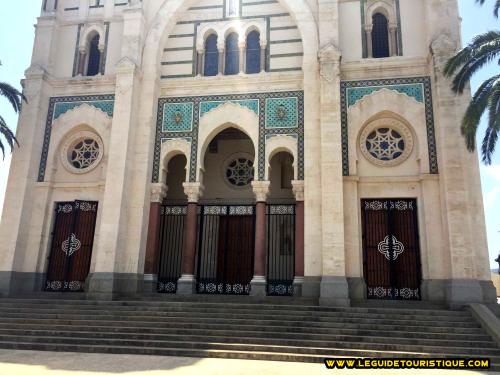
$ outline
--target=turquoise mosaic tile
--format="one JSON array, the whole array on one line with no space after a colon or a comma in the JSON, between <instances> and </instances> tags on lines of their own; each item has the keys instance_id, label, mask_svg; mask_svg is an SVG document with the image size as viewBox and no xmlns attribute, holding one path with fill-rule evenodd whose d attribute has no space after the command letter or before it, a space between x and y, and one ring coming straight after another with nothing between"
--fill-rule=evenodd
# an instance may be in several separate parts
<instances>
[{"instance_id":1,"label":"turquoise mosaic tile","mask_svg":"<svg viewBox=\"0 0 500 375\"><path fill-rule=\"evenodd\" d=\"M113 116L114 108L114 101L110 100L106 100L104 101L82 101L64 102L60 102L55 104L54 113L54 120L59 118L60 116L73 109L82 105L83 104L87 104L95 107L101 110L106 113L111 117Z\"/></svg>"},{"instance_id":2,"label":"turquoise mosaic tile","mask_svg":"<svg viewBox=\"0 0 500 375\"><path fill-rule=\"evenodd\" d=\"M257 99L253 100L238 100L218 101L200 102L200 117L203 117L207 113L212 110L219 107L224 104L228 102L240 105L240 106L245 107L251 110L258 115L259 113L259 102Z\"/></svg>"},{"instance_id":3,"label":"turquoise mosaic tile","mask_svg":"<svg viewBox=\"0 0 500 375\"><path fill-rule=\"evenodd\" d=\"M163 110L163 121L162 132L188 132L192 130L193 120L194 102L187 102L185 103L165 103Z\"/></svg>"},{"instance_id":4,"label":"turquoise mosaic tile","mask_svg":"<svg viewBox=\"0 0 500 375\"><path fill-rule=\"evenodd\" d=\"M394 85L382 86L360 87L348 88L347 93L348 107L353 105L366 96L383 89L393 90L394 91L405 94L408 96L413 98L422 104L424 101L424 94L423 85L419 83L420 84L412 84Z\"/></svg>"},{"instance_id":5,"label":"turquoise mosaic tile","mask_svg":"<svg viewBox=\"0 0 500 375\"><path fill-rule=\"evenodd\" d=\"M265 129L294 128L298 127L298 97L289 97L287 98L270 98L266 99Z\"/></svg>"}]
</instances>

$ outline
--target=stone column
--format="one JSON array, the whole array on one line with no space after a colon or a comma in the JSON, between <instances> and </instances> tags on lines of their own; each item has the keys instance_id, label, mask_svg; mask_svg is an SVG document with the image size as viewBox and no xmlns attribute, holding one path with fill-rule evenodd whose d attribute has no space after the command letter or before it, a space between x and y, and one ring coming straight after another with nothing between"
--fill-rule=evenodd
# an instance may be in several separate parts
<instances>
[{"instance_id":1,"label":"stone column","mask_svg":"<svg viewBox=\"0 0 500 375\"><path fill-rule=\"evenodd\" d=\"M270 181L252 181L252 187L256 198L255 241L254 266L254 275L251 281L251 287L250 296L266 296L266 246L265 236L266 228L266 202L269 191Z\"/></svg>"},{"instance_id":2,"label":"stone column","mask_svg":"<svg viewBox=\"0 0 500 375\"><path fill-rule=\"evenodd\" d=\"M295 181L291 181L296 202L295 219L295 267L294 290L294 296L302 296L302 285L304 281L304 209L304 181Z\"/></svg>"},{"instance_id":3,"label":"stone column","mask_svg":"<svg viewBox=\"0 0 500 375\"><path fill-rule=\"evenodd\" d=\"M220 75L224 75L225 56L224 52L225 50L225 46L219 44L218 47L219 54L218 65L218 74Z\"/></svg>"},{"instance_id":4,"label":"stone column","mask_svg":"<svg viewBox=\"0 0 500 375\"><path fill-rule=\"evenodd\" d=\"M261 50L260 57L260 62L261 72L265 72L266 70L266 59L267 41L265 40L261 40L260 43Z\"/></svg>"},{"instance_id":5,"label":"stone column","mask_svg":"<svg viewBox=\"0 0 500 375\"><path fill-rule=\"evenodd\" d=\"M348 293L348 286L346 277L345 266L344 219L343 196L342 140L340 122L340 52L336 46L330 43L319 52L321 83L320 99L321 111L321 155L322 195L322 227L323 235L322 258L322 278L320 288L320 304L345 306L350 304Z\"/></svg>"},{"instance_id":6,"label":"stone column","mask_svg":"<svg viewBox=\"0 0 500 375\"><path fill-rule=\"evenodd\" d=\"M245 41L241 42L240 40L238 47L239 47L239 66L240 74L244 74L245 73L246 59L246 43Z\"/></svg>"},{"instance_id":7,"label":"stone column","mask_svg":"<svg viewBox=\"0 0 500 375\"><path fill-rule=\"evenodd\" d=\"M80 47L79 49L79 53L78 68L77 75L83 76L85 73L85 67L87 51L86 47Z\"/></svg>"},{"instance_id":8,"label":"stone column","mask_svg":"<svg viewBox=\"0 0 500 375\"><path fill-rule=\"evenodd\" d=\"M105 45L103 44L99 44L98 48L99 52L99 66L98 71L100 75L104 75L105 72L104 71L105 68L104 63L104 59Z\"/></svg>"},{"instance_id":9,"label":"stone column","mask_svg":"<svg viewBox=\"0 0 500 375\"><path fill-rule=\"evenodd\" d=\"M180 294L192 294L196 293L195 264L197 229L197 214L198 202L202 194L204 189L200 182L193 183L183 183L185 193L188 198L188 204L187 211L184 234L184 245L182 257L182 277L178 280L177 293Z\"/></svg>"},{"instance_id":10,"label":"stone column","mask_svg":"<svg viewBox=\"0 0 500 375\"><path fill-rule=\"evenodd\" d=\"M204 71L204 49L199 49L197 52L197 76L203 76L204 74L203 69Z\"/></svg>"},{"instance_id":11,"label":"stone column","mask_svg":"<svg viewBox=\"0 0 500 375\"><path fill-rule=\"evenodd\" d=\"M365 26L366 43L367 51L367 58L373 58L373 47L372 32L373 26L371 25L369 26Z\"/></svg>"},{"instance_id":12,"label":"stone column","mask_svg":"<svg viewBox=\"0 0 500 375\"><path fill-rule=\"evenodd\" d=\"M167 191L167 187L164 183L153 184L151 191L151 200L148 229L146 251L144 272L145 290L148 291L155 291L156 287L158 267L158 255L159 237L160 215L161 207L163 200L166 196Z\"/></svg>"},{"instance_id":13,"label":"stone column","mask_svg":"<svg viewBox=\"0 0 500 375\"><path fill-rule=\"evenodd\" d=\"M389 24L389 38L390 56L396 56L398 55L397 36L397 25L393 24Z\"/></svg>"}]
</instances>

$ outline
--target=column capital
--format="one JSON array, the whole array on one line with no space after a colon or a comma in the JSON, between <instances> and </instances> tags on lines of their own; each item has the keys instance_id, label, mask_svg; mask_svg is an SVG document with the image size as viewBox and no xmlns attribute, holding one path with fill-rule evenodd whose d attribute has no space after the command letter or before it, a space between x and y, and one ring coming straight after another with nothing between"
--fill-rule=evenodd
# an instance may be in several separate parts
<instances>
[{"instance_id":1,"label":"column capital","mask_svg":"<svg viewBox=\"0 0 500 375\"><path fill-rule=\"evenodd\" d=\"M256 202L266 202L268 193L269 193L270 181L252 181L252 186L253 192L256 198Z\"/></svg>"},{"instance_id":2,"label":"column capital","mask_svg":"<svg viewBox=\"0 0 500 375\"><path fill-rule=\"evenodd\" d=\"M303 180L293 180L292 183L292 189L295 196L296 201L303 201L305 200L304 193L304 188L305 184Z\"/></svg>"},{"instance_id":3,"label":"column capital","mask_svg":"<svg viewBox=\"0 0 500 375\"><path fill-rule=\"evenodd\" d=\"M168 188L165 183L155 183L151 185L151 202L156 203L162 203L163 199L165 198L167 194Z\"/></svg>"},{"instance_id":4,"label":"column capital","mask_svg":"<svg viewBox=\"0 0 500 375\"><path fill-rule=\"evenodd\" d=\"M189 204L190 203L198 203L199 200L204 191L204 187L201 182L185 182L184 184L183 182L184 193L187 195Z\"/></svg>"}]
</instances>

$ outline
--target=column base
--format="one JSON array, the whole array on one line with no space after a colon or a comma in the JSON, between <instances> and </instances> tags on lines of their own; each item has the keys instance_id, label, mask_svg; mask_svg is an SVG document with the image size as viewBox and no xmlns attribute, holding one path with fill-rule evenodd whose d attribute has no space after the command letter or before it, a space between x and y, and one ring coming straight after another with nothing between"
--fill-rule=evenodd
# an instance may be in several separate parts
<instances>
[{"instance_id":1,"label":"column base","mask_svg":"<svg viewBox=\"0 0 500 375\"><path fill-rule=\"evenodd\" d=\"M348 277L347 280L349 292L349 298L352 300L362 301L367 299L367 287L365 281L363 277Z\"/></svg>"},{"instance_id":2,"label":"column base","mask_svg":"<svg viewBox=\"0 0 500 375\"><path fill-rule=\"evenodd\" d=\"M143 287L143 291L146 293L153 293L157 292L158 288L158 276L155 274L145 274L144 277Z\"/></svg>"},{"instance_id":3,"label":"column base","mask_svg":"<svg viewBox=\"0 0 500 375\"><path fill-rule=\"evenodd\" d=\"M43 285L45 274L34 272L25 272L5 271L0 273L0 297L16 296L16 295L43 291Z\"/></svg>"},{"instance_id":4,"label":"column base","mask_svg":"<svg viewBox=\"0 0 500 375\"><path fill-rule=\"evenodd\" d=\"M302 289L304 281L304 277L295 277L293 282L294 296L295 297L301 297L302 295Z\"/></svg>"},{"instance_id":5,"label":"column base","mask_svg":"<svg viewBox=\"0 0 500 375\"><path fill-rule=\"evenodd\" d=\"M320 291L319 306L339 306L346 307L350 306L349 291L348 285L346 277L336 276L323 276L321 280Z\"/></svg>"},{"instance_id":6,"label":"column base","mask_svg":"<svg viewBox=\"0 0 500 375\"><path fill-rule=\"evenodd\" d=\"M305 297L314 298L318 298L320 295L320 291L321 277L319 276L305 276L304 279L302 286L302 296Z\"/></svg>"},{"instance_id":7,"label":"column base","mask_svg":"<svg viewBox=\"0 0 500 375\"><path fill-rule=\"evenodd\" d=\"M87 279L87 294L88 298L93 299L111 300L118 295L134 295L142 291L142 285L144 281L144 275L140 274L116 273L101 272L90 274Z\"/></svg>"},{"instance_id":8,"label":"column base","mask_svg":"<svg viewBox=\"0 0 500 375\"><path fill-rule=\"evenodd\" d=\"M478 280L470 279L453 279L448 281L447 294L447 302L451 307L456 306L460 306L471 303L483 303L483 291L481 285Z\"/></svg>"},{"instance_id":9,"label":"column base","mask_svg":"<svg viewBox=\"0 0 500 375\"><path fill-rule=\"evenodd\" d=\"M251 296L253 296L262 297L267 295L266 286L266 281L265 276L254 276L250 283L251 284L250 295Z\"/></svg>"},{"instance_id":10,"label":"column base","mask_svg":"<svg viewBox=\"0 0 500 375\"><path fill-rule=\"evenodd\" d=\"M177 285L177 294L182 295L189 295L196 294L196 279L194 275L182 275L180 279L178 280Z\"/></svg>"}]
</instances>

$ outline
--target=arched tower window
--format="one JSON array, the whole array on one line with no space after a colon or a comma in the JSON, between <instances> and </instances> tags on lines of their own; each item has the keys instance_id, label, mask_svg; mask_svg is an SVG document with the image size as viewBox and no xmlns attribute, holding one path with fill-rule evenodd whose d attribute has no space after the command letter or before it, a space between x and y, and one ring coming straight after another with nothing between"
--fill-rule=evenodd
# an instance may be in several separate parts
<instances>
[{"instance_id":1,"label":"arched tower window","mask_svg":"<svg viewBox=\"0 0 500 375\"><path fill-rule=\"evenodd\" d=\"M389 37L389 33L388 22L387 18L381 13L377 13L373 15L372 45L374 58L384 58L390 56Z\"/></svg>"},{"instance_id":2,"label":"arched tower window","mask_svg":"<svg viewBox=\"0 0 500 375\"><path fill-rule=\"evenodd\" d=\"M93 76L97 75L100 71L101 51L100 53L99 46L100 37L98 33L90 40L89 47L89 54L87 68L87 76Z\"/></svg>"},{"instance_id":3,"label":"arched tower window","mask_svg":"<svg viewBox=\"0 0 500 375\"><path fill-rule=\"evenodd\" d=\"M248 34L247 38L246 47L247 50L246 55L246 73L249 74L259 73L261 70L261 56L260 37L260 33L257 31L253 31Z\"/></svg>"},{"instance_id":4,"label":"arched tower window","mask_svg":"<svg viewBox=\"0 0 500 375\"><path fill-rule=\"evenodd\" d=\"M239 64L239 57L238 36L236 33L231 33L226 37L225 54L225 66L224 75L233 75L238 74L240 69Z\"/></svg>"},{"instance_id":5,"label":"arched tower window","mask_svg":"<svg viewBox=\"0 0 500 375\"><path fill-rule=\"evenodd\" d=\"M212 34L207 37L205 44L205 48L204 75L207 76L216 76L218 73L218 67L219 63L218 54L219 56L217 45L217 40L218 38L216 34Z\"/></svg>"}]
</instances>

